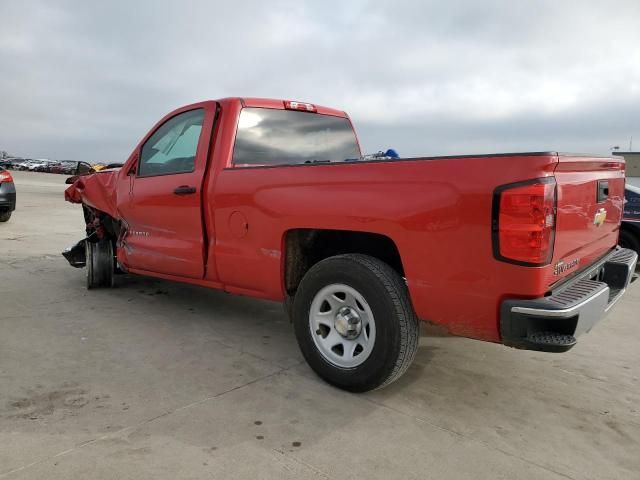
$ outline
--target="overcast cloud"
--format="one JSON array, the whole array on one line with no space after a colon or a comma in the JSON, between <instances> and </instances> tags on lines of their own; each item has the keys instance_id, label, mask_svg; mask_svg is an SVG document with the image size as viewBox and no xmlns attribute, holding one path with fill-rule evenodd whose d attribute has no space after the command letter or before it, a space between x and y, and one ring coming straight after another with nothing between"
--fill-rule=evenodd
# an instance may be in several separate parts
<instances>
[{"instance_id":1,"label":"overcast cloud","mask_svg":"<svg viewBox=\"0 0 640 480\"><path fill-rule=\"evenodd\" d=\"M228 96L262 96L308 101L349 111L367 153L394 146L404 156L546 150L607 153L614 144L626 150L633 133L640 148L640 1L475 1L239 1L224 2L104 1L0 1L0 148L22 156L121 162L159 117L185 103Z\"/></svg>"}]
</instances>

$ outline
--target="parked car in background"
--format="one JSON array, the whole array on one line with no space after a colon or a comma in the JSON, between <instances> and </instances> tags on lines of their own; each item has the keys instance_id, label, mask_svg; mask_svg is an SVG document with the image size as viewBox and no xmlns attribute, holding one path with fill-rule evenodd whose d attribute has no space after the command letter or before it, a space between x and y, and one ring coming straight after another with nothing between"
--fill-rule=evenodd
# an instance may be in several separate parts
<instances>
[{"instance_id":1,"label":"parked car in background","mask_svg":"<svg viewBox=\"0 0 640 480\"><path fill-rule=\"evenodd\" d=\"M634 250L640 255L640 187L627 184L625 190L625 202L620 234L619 243L622 247Z\"/></svg>"},{"instance_id":2,"label":"parked car in background","mask_svg":"<svg viewBox=\"0 0 640 480\"><path fill-rule=\"evenodd\" d=\"M15 157L9 157L0 160L0 167L6 168L7 169L11 169L15 167L15 165L23 161L23 159Z\"/></svg>"},{"instance_id":3,"label":"parked car in background","mask_svg":"<svg viewBox=\"0 0 640 480\"><path fill-rule=\"evenodd\" d=\"M29 165L27 166L27 170L32 171L41 171L42 168L48 166L50 162L48 159L35 159L30 161Z\"/></svg>"},{"instance_id":4,"label":"parked car in background","mask_svg":"<svg viewBox=\"0 0 640 480\"><path fill-rule=\"evenodd\" d=\"M58 164L58 162L52 161L50 161L37 166L34 169L34 171L39 172L50 173L52 167Z\"/></svg>"},{"instance_id":5,"label":"parked car in background","mask_svg":"<svg viewBox=\"0 0 640 480\"><path fill-rule=\"evenodd\" d=\"M114 163L110 163L106 165L105 169L121 168L123 165L124 164L120 162L116 162Z\"/></svg>"},{"instance_id":6,"label":"parked car in background","mask_svg":"<svg viewBox=\"0 0 640 480\"><path fill-rule=\"evenodd\" d=\"M16 165L20 164L20 163L24 162L25 159L20 157L17 157L9 159L10 160L12 164L11 168L14 169L15 169Z\"/></svg>"},{"instance_id":7,"label":"parked car in background","mask_svg":"<svg viewBox=\"0 0 640 480\"><path fill-rule=\"evenodd\" d=\"M78 162L76 161L63 161L65 162L61 162L60 172L57 173L59 173L67 175L71 175L75 174L76 171L78 166Z\"/></svg>"},{"instance_id":8,"label":"parked car in background","mask_svg":"<svg viewBox=\"0 0 640 480\"><path fill-rule=\"evenodd\" d=\"M79 161L78 163L77 161L77 166L76 170L74 174L77 175L84 175L90 173L95 173L96 171L93 166L87 162L83 161Z\"/></svg>"},{"instance_id":9,"label":"parked car in background","mask_svg":"<svg viewBox=\"0 0 640 480\"><path fill-rule=\"evenodd\" d=\"M48 173L61 173L62 164L60 161L56 161L56 162L49 165L48 170L47 168Z\"/></svg>"},{"instance_id":10,"label":"parked car in background","mask_svg":"<svg viewBox=\"0 0 640 480\"><path fill-rule=\"evenodd\" d=\"M108 169L117 168L119 168L123 166L123 162L115 162L113 163L101 163L93 164L92 166L94 170L96 172Z\"/></svg>"},{"instance_id":11,"label":"parked car in background","mask_svg":"<svg viewBox=\"0 0 640 480\"><path fill-rule=\"evenodd\" d=\"M33 167L32 169L30 166L30 170L37 172L45 172L45 173L49 172L51 167L56 164L58 163L58 162L46 159L42 159L37 162Z\"/></svg>"},{"instance_id":12,"label":"parked car in background","mask_svg":"<svg viewBox=\"0 0 640 480\"><path fill-rule=\"evenodd\" d=\"M60 161L55 161L44 159L30 159L28 160L23 160L19 163L15 164L14 167L17 170L25 170L30 171L62 174L71 175L79 175L96 172L92 165L87 162L81 161L66 160Z\"/></svg>"},{"instance_id":13,"label":"parked car in background","mask_svg":"<svg viewBox=\"0 0 640 480\"><path fill-rule=\"evenodd\" d=\"M16 205L16 190L11 173L4 168L0 166L0 222L5 222L9 220Z\"/></svg>"},{"instance_id":14,"label":"parked car in background","mask_svg":"<svg viewBox=\"0 0 640 480\"><path fill-rule=\"evenodd\" d=\"M17 170L26 171L37 171L37 169L49 164L49 160L41 159L22 159L16 162L12 162L13 164L13 169Z\"/></svg>"},{"instance_id":15,"label":"parked car in background","mask_svg":"<svg viewBox=\"0 0 640 480\"><path fill-rule=\"evenodd\" d=\"M54 165L50 166L50 173L63 174L71 175L75 173L78 163L77 161L63 160Z\"/></svg>"},{"instance_id":16,"label":"parked car in background","mask_svg":"<svg viewBox=\"0 0 640 480\"><path fill-rule=\"evenodd\" d=\"M82 161L64 160L49 165L46 171L50 173L70 175L81 175L95 172L92 165L87 162Z\"/></svg>"},{"instance_id":17,"label":"parked car in background","mask_svg":"<svg viewBox=\"0 0 640 480\"><path fill-rule=\"evenodd\" d=\"M24 170L28 170L28 166L34 161L31 159L21 159L23 160L17 162L13 162L13 168L16 170L20 170L20 171Z\"/></svg>"}]
</instances>

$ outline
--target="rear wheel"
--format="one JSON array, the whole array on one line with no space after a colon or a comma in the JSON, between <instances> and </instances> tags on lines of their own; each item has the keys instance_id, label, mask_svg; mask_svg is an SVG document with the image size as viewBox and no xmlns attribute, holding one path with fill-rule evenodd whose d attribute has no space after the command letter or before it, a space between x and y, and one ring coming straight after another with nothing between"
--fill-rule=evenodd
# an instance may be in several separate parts
<instances>
[{"instance_id":1,"label":"rear wheel","mask_svg":"<svg viewBox=\"0 0 640 480\"><path fill-rule=\"evenodd\" d=\"M620 232L619 244L624 248L631 249L635 251L640 255L640 233L637 234L629 230L625 229Z\"/></svg>"},{"instance_id":2,"label":"rear wheel","mask_svg":"<svg viewBox=\"0 0 640 480\"><path fill-rule=\"evenodd\" d=\"M6 222L11 218L12 212L13 211L7 210L3 211L0 211L0 222Z\"/></svg>"},{"instance_id":3,"label":"rear wheel","mask_svg":"<svg viewBox=\"0 0 640 480\"><path fill-rule=\"evenodd\" d=\"M85 242L86 253L87 283L87 288L90 289L102 287L112 287L114 284L114 274L115 266L112 242L107 238L95 243L88 241Z\"/></svg>"},{"instance_id":4,"label":"rear wheel","mask_svg":"<svg viewBox=\"0 0 640 480\"><path fill-rule=\"evenodd\" d=\"M355 392L362 392L385 386L400 377L412 362L417 350L419 335L418 322L410 302L407 289L402 277L388 265L375 258L358 254L349 254L328 258L314 265L303 278L295 297L293 308L293 318L295 333L303 355L313 370L326 381L340 388Z\"/></svg>"}]
</instances>

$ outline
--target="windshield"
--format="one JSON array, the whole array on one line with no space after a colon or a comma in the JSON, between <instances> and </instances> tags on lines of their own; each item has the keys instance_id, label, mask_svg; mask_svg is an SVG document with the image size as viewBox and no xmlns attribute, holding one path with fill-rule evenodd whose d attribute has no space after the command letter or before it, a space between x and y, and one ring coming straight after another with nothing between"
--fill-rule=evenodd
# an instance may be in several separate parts
<instances>
[{"instance_id":1,"label":"windshield","mask_svg":"<svg viewBox=\"0 0 640 480\"><path fill-rule=\"evenodd\" d=\"M352 126L347 118L297 111L260 108L244 108L240 114L233 157L234 165L275 165L309 163L339 162L360 158L360 152Z\"/></svg>"}]
</instances>

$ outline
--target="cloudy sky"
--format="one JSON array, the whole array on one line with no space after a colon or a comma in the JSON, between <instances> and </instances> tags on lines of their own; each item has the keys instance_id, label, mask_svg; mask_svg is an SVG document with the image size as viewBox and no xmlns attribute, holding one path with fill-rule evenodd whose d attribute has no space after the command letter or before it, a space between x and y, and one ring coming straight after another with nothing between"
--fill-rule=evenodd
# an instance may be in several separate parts
<instances>
[{"instance_id":1,"label":"cloudy sky","mask_svg":"<svg viewBox=\"0 0 640 480\"><path fill-rule=\"evenodd\" d=\"M636 150L640 148L640 0L525 1L468 0L320 1L114 1L0 1L0 149L24 156L121 162L159 117L185 103L228 96L260 96L302 100L344 109L350 113L367 153L394 146L404 156L546 150L607 153L614 144L628 150L630 136L636 135Z\"/></svg>"}]
</instances>

